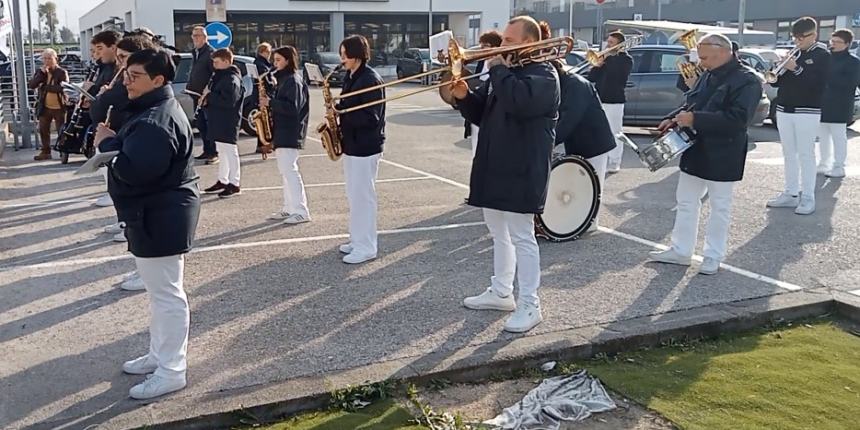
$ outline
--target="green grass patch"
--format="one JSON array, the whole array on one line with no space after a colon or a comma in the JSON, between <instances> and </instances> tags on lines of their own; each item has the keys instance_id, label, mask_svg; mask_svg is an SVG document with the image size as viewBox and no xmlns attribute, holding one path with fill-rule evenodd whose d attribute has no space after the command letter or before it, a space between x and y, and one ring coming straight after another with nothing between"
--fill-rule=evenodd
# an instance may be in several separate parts
<instances>
[{"instance_id":1,"label":"green grass patch","mask_svg":"<svg viewBox=\"0 0 860 430\"><path fill-rule=\"evenodd\" d=\"M259 428L270 430L343 430L347 429L364 430L422 430L426 428L409 422L414 419L409 411L392 399L388 399L375 402L365 408L354 412L336 411L336 410L303 414L284 422L267 427Z\"/></svg>"},{"instance_id":2,"label":"green grass patch","mask_svg":"<svg viewBox=\"0 0 860 430\"><path fill-rule=\"evenodd\" d=\"M739 336L728 336L714 340L670 345L664 347L621 354L588 362L585 367L612 389L658 412L682 428L691 430L748 429L788 430L793 429L837 430L860 429L860 338L846 332L832 322L819 320L808 324L798 324L769 331L761 331Z\"/></svg>"}]
</instances>

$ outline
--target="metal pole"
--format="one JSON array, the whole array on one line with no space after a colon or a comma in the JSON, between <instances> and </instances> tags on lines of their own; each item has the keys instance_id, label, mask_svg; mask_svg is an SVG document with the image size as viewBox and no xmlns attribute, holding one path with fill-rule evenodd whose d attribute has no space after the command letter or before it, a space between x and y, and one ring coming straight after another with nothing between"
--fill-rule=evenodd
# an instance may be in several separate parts
<instances>
[{"instance_id":1,"label":"metal pole","mask_svg":"<svg viewBox=\"0 0 860 430\"><path fill-rule=\"evenodd\" d=\"M657 0L657 20L662 20L662 0Z\"/></svg>"},{"instance_id":2,"label":"metal pole","mask_svg":"<svg viewBox=\"0 0 860 430\"><path fill-rule=\"evenodd\" d=\"M739 3L738 28L738 45L743 48L744 45L745 18L746 0L740 0Z\"/></svg>"},{"instance_id":3,"label":"metal pole","mask_svg":"<svg viewBox=\"0 0 860 430\"><path fill-rule=\"evenodd\" d=\"M599 3L597 11L597 40L594 42L600 43L604 40L603 33L603 5Z\"/></svg>"},{"instance_id":4,"label":"metal pole","mask_svg":"<svg viewBox=\"0 0 860 430\"><path fill-rule=\"evenodd\" d=\"M573 37L574 33L573 30L573 0L570 0L568 4L569 10L569 37Z\"/></svg>"},{"instance_id":5,"label":"metal pole","mask_svg":"<svg viewBox=\"0 0 860 430\"><path fill-rule=\"evenodd\" d=\"M428 26L428 49L430 46L430 37L432 37L433 33L432 34L433 26L433 0L429 0Z\"/></svg>"},{"instance_id":6,"label":"metal pole","mask_svg":"<svg viewBox=\"0 0 860 430\"><path fill-rule=\"evenodd\" d=\"M21 29L22 21L20 14L20 4L19 0L12 0L14 9L13 20L13 41L16 51L15 72L17 77L18 103L20 127L19 132L22 138L22 147L27 148L31 147L30 117L27 86L24 64L24 51L23 38Z\"/></svg>"},{"instance_id":7,"label":"metal pole","mask_svg":"<svg viewBox=\"0 0 860 430\"><path fill-rule=\"evenodd\" d=\"M28 29L30 41L30 62L31 70L35 71L35 62L34 45L34 41L31 18L30 0L27 0L26 3L27 11Z\"/></svg>"}]
</instances>

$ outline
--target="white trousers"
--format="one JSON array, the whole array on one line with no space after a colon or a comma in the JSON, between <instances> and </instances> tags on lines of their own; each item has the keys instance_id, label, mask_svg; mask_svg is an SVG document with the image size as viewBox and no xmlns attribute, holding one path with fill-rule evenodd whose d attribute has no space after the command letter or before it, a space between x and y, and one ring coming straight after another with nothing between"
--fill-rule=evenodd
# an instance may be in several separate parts
<instances>
[{"instance_id":1,"label":"white trousers","mask_svg":"<svg viewBox=\"0 0 860 430\"><path fill-rule=\"evenodd\" d=\"M299 150L294 148L278 148L275 150L278 169L282 176L283 182L283 193L284 201L282 210L287 213L292 214L299 214L309 219L309 213L306 194L302 178L298 166Z\"/></svg>"},{"instance_id":2,"label":"white trousers","mask_svg":"<svg viewBox=\"0 0 860 430\"><path fill-rule=\"evenodd\" d=\"M819 149L820 157L818 165L828 170L835 168L844 168L847 155L847 124L839 123L822 123L820 124L819 137Z\"/></svg>"},{"instance_id":3,"label":"white trousers","mask_svg":"<svg viewBox=\"0 0 860 430\"><path fill-rule=\"evenodd\" d=\"M506 296L512 293L515 273L519 287L519 299L535 305L539 305L538 291L540 283L540 260L538 243L534 234L534 214L523 214L483 208L484 219L493 239L494 251L494 274L491 278L491 289L501 296Z\"/></svg>"},{"instance_id":4,"label":"white trousers","mask_svg":"<svg viewBox=\"0 0 860 430\"><path fill-rule=\"evenodd\" d=\"M184 378L187 365L186 359L190 318L188 301L183 288L184 256L180 254L166 257L152 258L135 258L138 272L144 283L150 299L150 344L149 355L159 364L155 374L167 378Z\"/></svg>"},{"instance_id":5,"label":"white trousers","mask_svg":"<svg viewBox=\"0 0 860 430\"><path fill-rule=\"evenodd\" d=\"M699 220L703 197L709 193L710 214L707 224L703 255L722 261L726 255L728 235L730 224L734 182L709 181L681 172L676 192L677 207L675 222L671 238L671 247L682 256L689 257L693 255L698 235Z\"/></svg>"},{"instance_id":6,"label":"white trousers","mask_svg":"<svg viewBox=\"0 0 860 430\"><path fill-rule=\"evenodd\" d=\"M611 104L601 104L608 120L613 136L614 136L623 131L623 127L624 103L615 103ZM608 154L608 166L616 169L620 167L623 155L624 145L616 143L616 147Z\"/></svg>"},{"instance_id":7,"label":"white trousers","mask_svg":"<svg viewBox=\"0 0 860 430\"><path fill-rule=\"evenodd\" d=\"M605 178L607 170L609 153L605 153L594 157L586 159L594 168L598 177L602 195L605 191L604 190ZM599 211L597 216L594 221L595 225L599 225L598 221L599 219Z\"/></svg>"},{"instance_id":8,"label":"white trousers","mask_svg":"<svg viewBox=\"0 0 860 430\"><path fill-rule=\"evenodd\" d=\"M473 124L470 124L471 129L471 133L470 137L471 141L471 146L473 159L475 158L478 141L479 129L479 127Z\"/></svg>"},{"instance_id":9,"label":"white trousers","mask_svg":"<svg viewBox=\"0 0 860 430\"><path fill-rule=\"evenodd\" d=\"M221 162L219 163L218 180L224 184L231 184L236 186L240 186L240 161L238 148L238 144L233 144L220 142L216 142L216 148Z\"/></svg>"},{"instance_id":10,"label":"white trousers","mask_svg":"<svg viewBox=\"0 0 860 430\"><path fill-rule=\"evenodd\" d=\"M349 226L350 242L354 253L361 256L377 255L377 209L378 203L375 185L381 153L366 157L344 156L343 164L349 208Z\"/></svg>"},{"instance_id":11,"label":"white trousers","mask_svg":"<svg viewBox=\"0 0 860 430\"><path fill-rule=\"evenodd\" d=\"M816 114L806 114L777 112L777 121L784 159L785 179L785 190L788 194L796 195L800 192L807 197L814 198L816 179L815 140L816 135L819 131L820 115Z\"/></svg>"}]
</instances>

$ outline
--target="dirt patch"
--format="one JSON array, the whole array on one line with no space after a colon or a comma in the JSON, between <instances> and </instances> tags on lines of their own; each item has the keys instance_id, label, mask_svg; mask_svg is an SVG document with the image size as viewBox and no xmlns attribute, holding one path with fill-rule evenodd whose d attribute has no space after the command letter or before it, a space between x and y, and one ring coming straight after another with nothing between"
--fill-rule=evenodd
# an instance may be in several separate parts
<instances>
[{"instance_id":1,"label":"dirt patch","mask_svg":"<svg viewBox=\"0 0 860 430\"><path fill-rule=\"evenodd\" d=\"M523 398L530 390L538 385L540 381L528 379L516 379L511 381L495 382L478 385L453 385L437 391L428 391L420 393L421 400L438 411L446 411L461 415L470 422L479 422L493 418L505 408L510 406ZM612 411L595 415L585 421L563 425L561 429L594 430L659 430L678 429L674 425L652 412L613 393L612 397L618 407Z\"/></svg>"}]
</instances>

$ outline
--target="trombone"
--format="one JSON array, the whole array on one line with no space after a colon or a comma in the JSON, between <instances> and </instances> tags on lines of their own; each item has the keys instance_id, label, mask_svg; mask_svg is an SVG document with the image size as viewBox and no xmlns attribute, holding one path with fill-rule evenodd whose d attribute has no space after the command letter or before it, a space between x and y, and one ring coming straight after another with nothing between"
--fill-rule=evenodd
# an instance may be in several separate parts
<instances>
[{"instance_id":1,"label":"trombone","mask_svg":"<svg viewBox=\"0 0 860 430\"><path fill-rule=\"evenodd\" d=\"M634 35L632 36L626 36L624 41L610 48L605 49L599 52L589 49L586 53L586 61L593 66L596 66L607 57L641 44L644 39L643 35Z\"/></svg>"},{"instance_id":2,"label":"trombone","mask_svg":"<svg viewBox=\"0 0 860 430\"><path fill-rule=\"evenodd\" d=\"M772 70L766 71L764 74L765 81L770 84L776 83L781 75L785 73L787 64L791 59L798 60L801 54L801 50L799 48L795 47L778 63L774 66Z\"/></svg>"},{"instance_id":3,"label":"trombone","mask_svg":"<svg viewBox=\"0 0 860 430\"><path fill-rule=\"evenodd\" d=\"M436 74L443 74L442 82L416 90L409 91L356 106L343 109L332 108L336 114L344 114L391 101L400 99L431 90L439 89L443 99L451 104L450 91L445 92L446 86L448 90L454 81L468 80L480 77L489 72L477 73L464 76L465 64L499 55L506 55L511 57L511 63L515 66L522 66L532 63L549 61L563 58L573 49L574 43L572 37L559 37L517 45L491 48L467 50L462 48L453 38L449 40L447 56L440 52L439 58L446 66L393 81L332 97L332 107L336 101L385 88L412 80Z\"/></svg>"}]
</instances>

